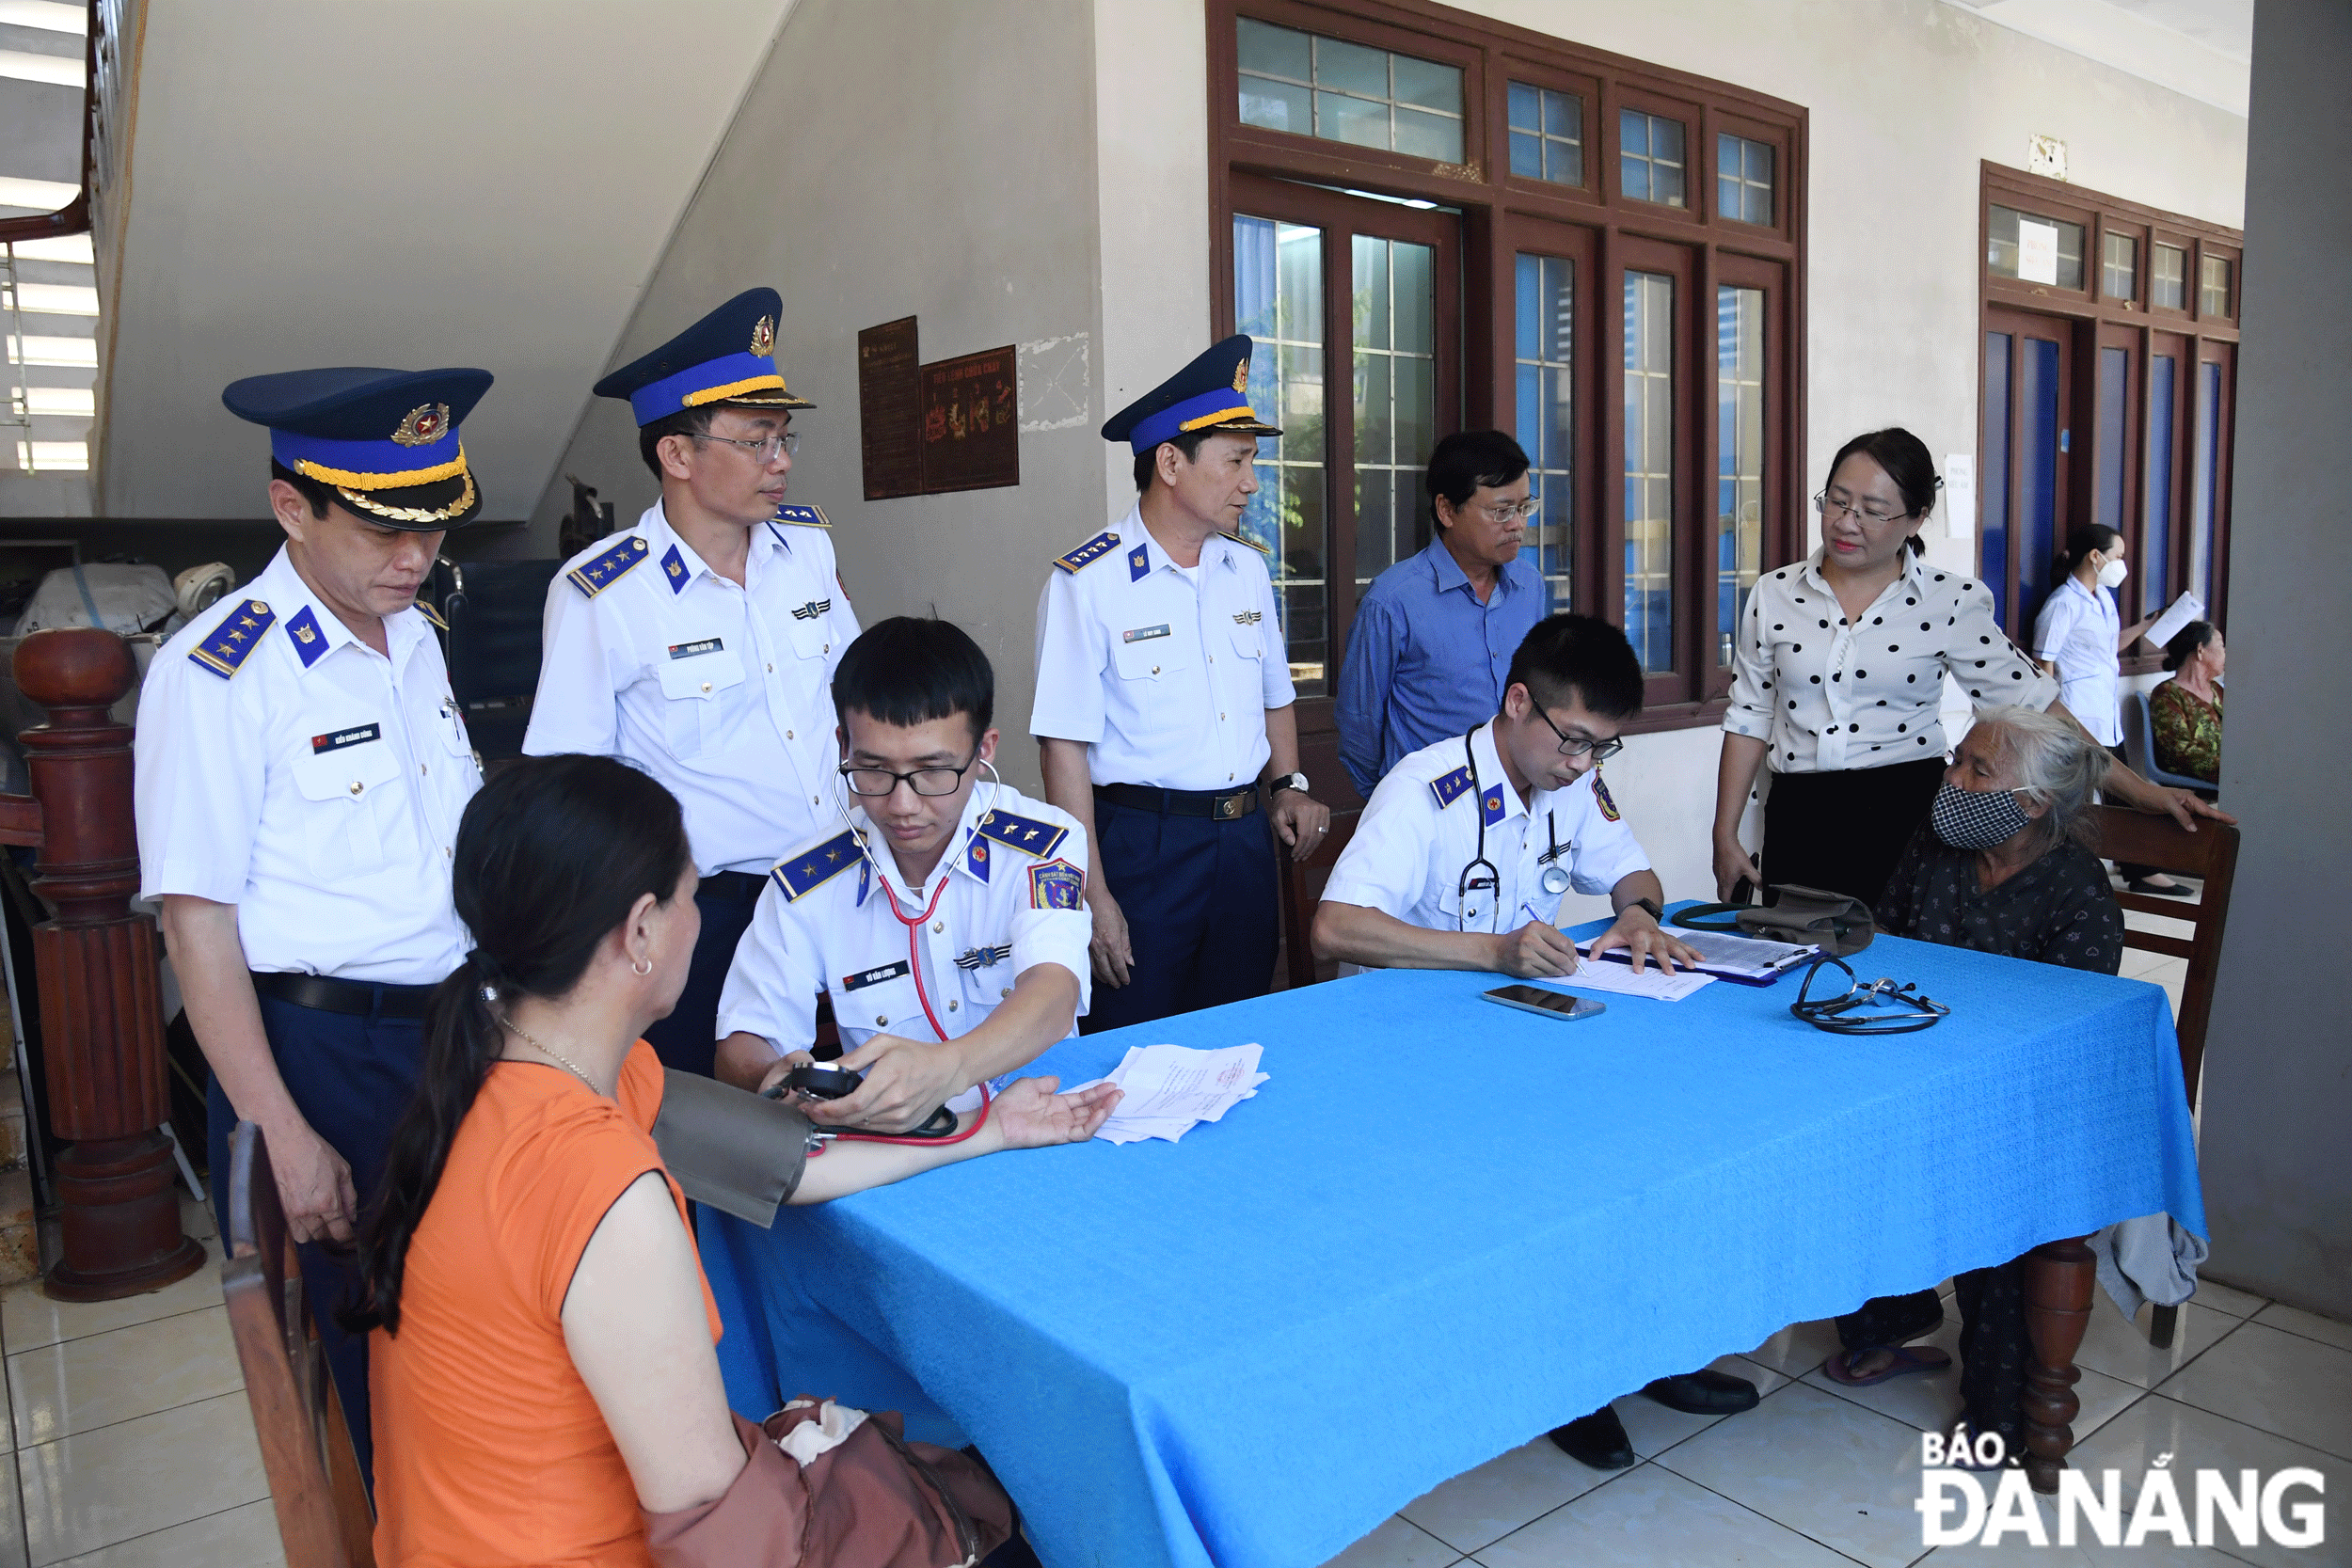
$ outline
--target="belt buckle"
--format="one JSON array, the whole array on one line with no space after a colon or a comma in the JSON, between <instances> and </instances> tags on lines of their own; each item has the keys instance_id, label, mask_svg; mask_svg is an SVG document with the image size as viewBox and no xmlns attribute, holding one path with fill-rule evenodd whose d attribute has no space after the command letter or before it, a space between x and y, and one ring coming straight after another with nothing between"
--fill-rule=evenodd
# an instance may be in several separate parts
<instances>
[{"instance_id":1,"label":"belt buckle","mask_svg":"<svg viewBox=\"0 0 2352 1568\"><path fill-rule=\"evenodd\" d=\"M1245 791L1238 791L1215 798L1213 804L1213 817L1217 820L1236 820L1242 814L1241 808L1246 795Z\"/></svg>"}]
</instances>

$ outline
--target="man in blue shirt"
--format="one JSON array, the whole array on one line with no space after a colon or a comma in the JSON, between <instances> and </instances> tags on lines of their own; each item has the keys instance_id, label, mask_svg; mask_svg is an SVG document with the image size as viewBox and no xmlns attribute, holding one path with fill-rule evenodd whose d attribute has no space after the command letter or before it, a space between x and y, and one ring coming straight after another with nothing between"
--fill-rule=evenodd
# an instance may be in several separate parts
<instances>
[{"instance_id":1,"label":"man in blue shirt","mask_svg":"<svg viewBox=\"0 0 2352 1568\"><path fill-rule=\"evenodd\" d=\"M1359 793L1368 799L1380 779L1404 757L1442 739L1460 736L1499 710L1510 659L1523 638L1549 611L1549 594L1534 562L1519 560L1528 519L1539 503L1530 495L1529 459L1510 435L1490 430L1455 433L1438 442L1426 472L1436 534L1425 549L1386 570L1370 587L1359 605L1342 669L1336 705L1341 758Z\"/></svg>"}]
</instances>

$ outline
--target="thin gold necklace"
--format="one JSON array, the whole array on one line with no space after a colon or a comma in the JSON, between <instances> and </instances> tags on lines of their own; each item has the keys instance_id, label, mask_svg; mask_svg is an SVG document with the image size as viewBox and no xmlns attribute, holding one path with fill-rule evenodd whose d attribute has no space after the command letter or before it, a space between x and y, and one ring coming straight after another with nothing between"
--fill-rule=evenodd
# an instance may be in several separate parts
<instances>
[{"instance_id":1,"label":"thin gold necklace","mask_svg":"<svg viewBox=\"0 0 2352 1568\"><path fill-rule=\"evenodd\" d=\"M513 1033L536 1051L552 1059L571 1072L594 1091L601 1095L603 1091L587 1073L569 1059L536 1038L508 1018L499 1020L502 1026Z\"/></svg>"}]
</instances>

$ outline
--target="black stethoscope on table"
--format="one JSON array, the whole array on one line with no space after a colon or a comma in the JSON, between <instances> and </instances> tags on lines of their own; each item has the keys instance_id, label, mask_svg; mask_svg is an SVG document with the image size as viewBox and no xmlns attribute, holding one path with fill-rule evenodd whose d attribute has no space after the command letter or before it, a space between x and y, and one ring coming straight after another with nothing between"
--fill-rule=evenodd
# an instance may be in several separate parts
<instances>
[{"instance_id":1,"label":"black stethoscope on table","mask_svg":"<svg viewBox=\"0 0 2352 1568\"><path fill-rule=\"evenodd\" d=\"M1457 879L1457 911L1466 911L1469 897L1473 892L1491 891L1500 897L1500 872L1487 857L1486 846L1486 803L1472 740L1481 722L1464 736L1465 752L1476 812L1477 840L1474 857L1464 865ZM1543 868L1538 882L1543 894L1555 897L1565 895L1571 885L1567 870L1559 863L1562 851L1556 841L1554 814L1547 809L1547 849L1537 860ZM1467 928L1468 912L1457 912L1457 923Z\"/></svg>"}]
</instances>

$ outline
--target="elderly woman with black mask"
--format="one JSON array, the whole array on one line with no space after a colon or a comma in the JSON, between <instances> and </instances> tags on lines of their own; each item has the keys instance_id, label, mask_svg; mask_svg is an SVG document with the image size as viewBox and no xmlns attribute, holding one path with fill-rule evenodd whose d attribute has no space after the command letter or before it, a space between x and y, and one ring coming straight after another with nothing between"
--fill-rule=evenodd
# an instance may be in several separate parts
<instances>
[{"instance_id":1,"label":"elderly woman with black mask","mask_svg":"<svg viewBox=\"0 0 2352 1568\"><path fill-rule=\"evenodd\" d=\"M2064 717L2010 705L1983 711L1958 748L1923 825L1910 840L1875 911L1879 926L1888 934L2110 974L2121 967L2125 921L2090 839L2091 800L2111 765L2109 756ZM1963 1318L1961 1386L1971 1432L1998 1431L2010 1453L2022 1451L2024 1375L2028 1350L2019 1262L1962 1274L1954 1283ZM1940 1328L1944 1317L1936 1291L1873 1300L1837 1321L1842 1351L1824 1363L1824 1374L1844 1386L1867 1386L1911 1372L1941 1372L1950 1364L1942 1351L1907 1344Z\"/></svg>"}]
</instances>

